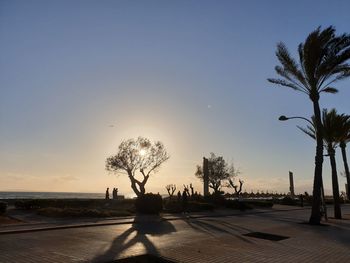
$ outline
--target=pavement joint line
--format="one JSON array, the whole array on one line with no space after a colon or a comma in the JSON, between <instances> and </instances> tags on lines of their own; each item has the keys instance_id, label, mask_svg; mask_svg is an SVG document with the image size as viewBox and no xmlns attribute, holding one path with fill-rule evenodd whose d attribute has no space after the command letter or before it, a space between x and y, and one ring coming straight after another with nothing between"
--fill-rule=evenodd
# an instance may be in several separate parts
<instances>
[{"instance_id":1,"label":"pavement joint line","mask_svg":"<svg viewBox=\"0 0 350 263\"><path fill-rule=\"evenodd\" d=\"M5 231L0 230L0 235L12 234L23 233L34 232L45 231L58 230L75 228L94 227L101 226L118 225L127 224L140 223L134 220L132 221L113 222L103 223L91 223L81 224L65 225L37 228L21 229L3 230ZM228 217L233 216L250 215L267 213L284 212L299 210L306 210L311 208L309 207L302 207L304 208L284 209L279 209L267 211L267 210L263 211L259 211L244 213L245 214L237 213L227 214L221 215L217 214L211 215L203 215L185 216L169 218L164 217L159 221L171 221L189 219L211 218L218 217Z\"/></svg>"}]
</instances>

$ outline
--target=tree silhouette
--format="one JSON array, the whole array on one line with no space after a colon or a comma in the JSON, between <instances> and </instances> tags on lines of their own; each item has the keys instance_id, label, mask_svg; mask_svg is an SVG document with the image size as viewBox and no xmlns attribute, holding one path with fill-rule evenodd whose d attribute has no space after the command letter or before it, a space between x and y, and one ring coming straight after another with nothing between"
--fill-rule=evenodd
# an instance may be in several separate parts
<instances>
[{"instance_id":1,"label":"tree silhouette","mask_svg":"<svg viewBox=\"0 0 350 263\"><path fill-rule=\"evenodd\" d=\"M229 172L231 176L230 177L228 180L228 184L226 186L234 189L235 193L233 193L237 196L239 196L242 191L242 187L244 182L243 180L239 179L239 187L235 182L236 177L240 174L240 172L239 170L235 168L233 164L232 163L229 167Z\"/></svg>"},{"instance_id":2,"label":"tree silhouette","mask_svg":"<svg viewBox=\"0 0 350 263\"><path fill-rule=\"evenodd\" d=\"M170 199L172 198L176 190L176 185L174 184L170 184L165 187L168 193Z\"/></svg>"},{"instance_id":3,"label":"tree silhouette","mask_svg":"<svg viewBox=\"0 0 350 263\"><path fill-rule=\"evenodd\" d=\"M342 126L345 121L349 119L349 116L343 115L338 115L336 110L334 109L328 112L325 108L322 113L322 123L323 131L322 131L324 138L323 137L325 147L329 156L332 173L332 184L334 203L334 214L336 219L341 219L340 199L339 194L339 188L337 172L335 154L335 148L339 143L340 131ZM307 128L297 127L314 139L316 139L316 133L315 128L311 126L307 126ZM315 116L312 117L312 122L315 123Z\"/></svg>"},{"instance_id":4,"label":"tree silhouette","mask_svg":"<svg viewBox=\"0 0 350 263\"><path fill-rule=\"evenodd\" d=\"M139 197L145 194L145 186L151 174L156 172L165 161L169 159L169 156L165 149L164 145L159 141L152 143L149 139L142 137L138 137L136 140L134 139L125 140L119 145L117 154L106 159L106 168L108 171L119 172L126 172L131 182L131 187L137 196ZM140 181L136 176L136 172L140 172L141 177Z\"/></svg>"},{"instance_id":5,"label":"tree silhouette","mask_svg":"<svg viewBox=\"0 0 350 263\"><path fill-rule=\"evenodd\" d=\"M240 179L239 180L239 187L237 184L236 185L232 179L230 179L228 180L229 184L228 186L233 188L235 192L235 195L238 196L240 196L238 195L242 192L242 188L244 181Z\"/></svg>"},{"instance_id":6,"label":"tree silhouette","mask_svg":"<svg viewBox=\"0 0 350 263\"><path fill-rule=\"evenodd\" d=\"M347 190L347 197L350 201L350 175L348 163L347 161L346 148L347 143L350 141L350 115L349 118L343 121L342 125L339 128L339 139L338 137L339 142L339 146L341 149L342 157L344 165L345 172L344 172L347 182L348 189Z\"/></svg>"},{"instance_id":7,"label":"tree silhouette","mask_svg":"<svg viewBox=\"0 0 350 263\"><path fill-rule=\"evenodd\" d=\"M323 151L323 140L321 116L319 101L321 93L336 93L338 90L331 86L336 82L350 76L350 65L346 63L350 56L350 35L346 34L336 36L334 27L331 26L323 30L319 27L308 35L304 43L300 43L298 48L299 62L292 58L285 44L281 42L277 45L276 55L281 65L276 66L275 71L282 79L269 78L268 81L275 84L290 88L303 93L307 95L312 102L315 119L316 135L316 151L313 190L313 197L312 210L309 222L312 224L320 224L321 217L320 208L322 177Z\"/></svg>"},{"instance_id":8,"label":"tree silhouette","mask_svg":"<svg viewBox=\"0 0 350 263\"><path fill-rule=\"evenodd\" d=\"M219 194L221 188L227 180L232 179L236 176L235 171L236 170L232 169L233 165L229 166L222 156L217 156L213 153L211 153L209 158L208 159L208 167L209 187L213 189L214 190L214 194ZM204 179L204 174L202 166L198 165L197 166L197 170L196 168L195 176L202 180Z\"/></svg>"}]
</instances>

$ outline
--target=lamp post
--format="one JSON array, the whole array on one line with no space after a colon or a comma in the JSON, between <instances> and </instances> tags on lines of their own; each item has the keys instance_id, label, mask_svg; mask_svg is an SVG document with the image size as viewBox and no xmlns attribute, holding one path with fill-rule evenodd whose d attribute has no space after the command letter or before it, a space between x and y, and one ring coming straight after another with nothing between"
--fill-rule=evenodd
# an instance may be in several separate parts
<instances>
[{"instance_id":1,"label":"lamp post","mask_svg":"<svg viewBox=\"0 0 350 263\"><path fill-rule=\"evenodd\" d=\"M286 121L292 119L301 119L307 122L315 129L315 124L314 126L313 122L308 119L304 117L297 116L289 117L284 116L286 115L281 115L279 118L280 121ZM322 204L324 212L326 222L327 220L328 222L327 209L325 201L325 197L323 183L323 178L321 178L321 190ZM316 133L315 134L316 136Z\"/></svg>"}]
</instances>

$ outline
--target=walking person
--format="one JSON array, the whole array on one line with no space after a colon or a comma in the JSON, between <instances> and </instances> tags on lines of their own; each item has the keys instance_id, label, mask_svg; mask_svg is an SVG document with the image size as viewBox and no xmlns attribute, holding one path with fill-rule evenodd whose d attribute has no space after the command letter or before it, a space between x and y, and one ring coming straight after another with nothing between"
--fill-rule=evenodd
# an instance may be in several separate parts
<instances>
[{"instance_id":1,"label":"walking person","mask_svg":"<svg viewBox=\"0 0 350 263\"><path fill-rule=\"evenodd\" d=\"M110 199L109 194L109 189L107 186L105 197L106 200L109 200Z\"/></svg>"},{"instance_id":2,"label":"walking person","mask_svg":"<svg viewBox=\"0 0 350 263\"><path fill-rule=\"evenodd\" d=\"M183 213L187 213L188 199L187 192L185 189L182 194L182 207Z\"/></svg>"}]
</instances>

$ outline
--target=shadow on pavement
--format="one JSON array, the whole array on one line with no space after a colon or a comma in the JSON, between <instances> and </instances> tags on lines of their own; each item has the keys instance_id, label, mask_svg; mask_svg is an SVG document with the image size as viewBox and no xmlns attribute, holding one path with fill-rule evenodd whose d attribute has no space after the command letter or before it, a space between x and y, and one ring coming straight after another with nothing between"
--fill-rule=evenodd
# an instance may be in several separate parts
<instances>
[{"instance_id":1,"label":"shadow on pavement","mask_svg":"<svg viewBox=\"0 0 350 263\"><path fill-rule=\"evenodd\" d=\"M147 217L136 215L134 222L131 227L115 238L112 242L109 248L104 252L93 259L92 262L106 262L117 259L120 254L121 254L133 246L137 244L142 244L145 250L143 254L159 255L157 248L147 236L160 236L164 235L169 234L176 231L175 227L168 221L164 220L160 217L152 217L147 220Z\"/></svg>"},{"instance_id":2,"label":"shadow on pavement","mask_svg":"<svg viewBox=\"0 0 350 263\"><path fill-rule=\"evenodd\" d=\"M211 220L205 221L192 219L190 220L186 220L187 224L195 230L199 231L204 232L210 235L215 236L215 233L222 233L231 235L245 242L249 243L253 243L252 241L242 236L242 233L248 231L250 232L251 230L246 228L235 225L229 224L229 223L218 220Z\"/></svg>"}]
</instances>

